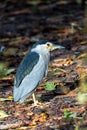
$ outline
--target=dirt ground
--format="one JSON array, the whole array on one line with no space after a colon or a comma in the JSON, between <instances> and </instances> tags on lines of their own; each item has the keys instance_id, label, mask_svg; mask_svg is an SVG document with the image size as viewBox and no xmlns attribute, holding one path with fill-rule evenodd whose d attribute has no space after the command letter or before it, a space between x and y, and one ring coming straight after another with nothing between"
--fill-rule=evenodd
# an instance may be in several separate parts
<instances>
[{"instance_id":1,"label":"dirt ground","mask_svg":"<svg viewBox=\"0 0 87 130\"><path fill-rule=\"evenodd\" d=\"M18 130L76 130L87 130L87 102L83 103L83 95L79 92L83 91L85 85L87 87L86 79L87 81L87 29L85 24L87 19L86 14L86 7L82 5L75 2L59 1L54 0L53 2L48 0L45 2L41 0L34 1L24 0L26 1L19 0L21 1L14 0L12 1L10 0L0 1L0 62L5 64L7 68L14 68L15 70L11 73L3 76L0 74L0 130L12 130L10 129ZM64 46L66 48L63 50L56 50L51 53L51 60L49 66L48 76L42 81L38 87L35 92L37 98L39 102L37 106L33 105L32 97L29 97L24 103L20 104L12 100L13 86L14 79L16 70L19 64L23 57L26 53L29 48L37 41L42 39L46 39L54 43L59 44ZM52 91L48 91L44 89L45 83L47 82L51 82L56 84L56 88ZM1 114L3 112L3 117Z\"/></svg>"}]
</instances>

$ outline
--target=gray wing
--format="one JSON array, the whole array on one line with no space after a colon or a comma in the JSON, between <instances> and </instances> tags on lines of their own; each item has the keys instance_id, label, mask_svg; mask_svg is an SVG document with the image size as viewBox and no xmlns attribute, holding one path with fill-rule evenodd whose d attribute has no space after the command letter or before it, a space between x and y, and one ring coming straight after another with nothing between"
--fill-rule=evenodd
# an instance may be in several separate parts
<instances>
[{"instance_id":1,"label":"gray wing","mask_svg":"<svg viewBox=\"0 0 87 130\"><path fill-rule=\"evenodd\" d=\"M37 66L34 66L32 70L29 74L27 72L27 74L23 79L20 84L19 87L15 87L14 85L14 101L17 101L22 102L28 97L29 97L34 90L37 86L40 81L41 81L44 76L46 72L46 68L47 68L44 60L43 59L43 58L40 54L39 59L36 65Z\"/></svg>"},{"instance_id":2,"label":"gray wing","mask_svg":"<svg viewBox=\"0 0 87 130\"><path fill-rule=\"evenodd\" d=\"M35 52L28 52L23 59L18 68L16 74L15 79L14 86L19 87L19 86L26 75L27 75L31 72L33 68L37 63L39 59L39 55Z\"/></svg>"}]
</instances>

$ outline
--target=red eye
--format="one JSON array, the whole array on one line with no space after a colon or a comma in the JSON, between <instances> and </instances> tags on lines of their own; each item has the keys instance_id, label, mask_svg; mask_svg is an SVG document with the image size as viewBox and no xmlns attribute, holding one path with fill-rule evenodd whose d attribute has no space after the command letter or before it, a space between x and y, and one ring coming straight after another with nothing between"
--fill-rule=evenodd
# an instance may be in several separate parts
<instances>
[{"instance_id":1,"label":"red eye","mask_svg":"<svg viewBox=\"0 0 87 130\"><path fill-rule=\"evenodd\" d=\"M47 43L47 46L50 47L50 45L51 44Z\"/></svg>"}]
</instances>

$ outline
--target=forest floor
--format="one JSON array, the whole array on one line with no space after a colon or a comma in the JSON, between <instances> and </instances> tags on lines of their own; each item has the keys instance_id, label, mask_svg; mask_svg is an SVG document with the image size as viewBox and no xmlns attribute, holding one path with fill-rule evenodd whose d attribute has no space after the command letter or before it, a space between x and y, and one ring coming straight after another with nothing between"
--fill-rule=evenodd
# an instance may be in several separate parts
<instances>
[{"instance_id":1,"label":"forest floor","mask_svg":"<svg viewBox=\"0 0 87 130\"><path fill-rule=\"evenodd\" d=\"M3 130L11 129L22 130L82 130L87 130L87 101L86 103L87 98L86 93L84 94L87 90L87 82L86 84L87 76L87 32L84 25L85 21L85 9L81 8L81 5L74 3L66 3L54 1L49 1L45 2L37 0L38 1L28 1L28 0L17 2L17 0L12 1L10 0L7 0L0 2L0 65L3 63L4 67L0 66L0 72L2 71L2 74L0 74L0 129ZM27 51L35 42L42 39L46 39L54 43L59 44L64 46L66 48L63 50L56 50L51 53L51 61L49 64L49 69L47 77L42 81L36 90L36 97L39 101L38 105L34 106L32 99L32 96L28 98L25 102L21 104L12 100L13 90L13 84L16 70L20 62ZM56 84L55 90L48 91L44 89L46 82L48 82ZM14 69L13 73L7 74L4 72L7 69Z\"/></svg>"}]
</instances>

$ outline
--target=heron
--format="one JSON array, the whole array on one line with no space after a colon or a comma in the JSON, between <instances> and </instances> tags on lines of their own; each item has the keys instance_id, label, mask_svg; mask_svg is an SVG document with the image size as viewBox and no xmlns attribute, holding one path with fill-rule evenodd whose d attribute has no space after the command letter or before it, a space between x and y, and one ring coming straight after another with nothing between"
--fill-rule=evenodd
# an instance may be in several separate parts
<instances>
[{"instance_id":1,"label":"heron","mask_svg":"<svg viewBox=\"0 0 87 130\"><path fill-rule=\"evenodd\" d=\"M20 102L21 103L31 95L33 95L34 106L35 105L37 104L34 93L35 89L37 88L39 84L46 75L47 77L48 68L48 64L50 60L50 52L55 49L60 48L58 49L63 48L64 48L63 46L54 44L51 42L47 40L39 40L41 41L37 41L27 53L24 57L19 66L16 72L14 82L14 88L13 93L14 101Z\"/></svg>"}]
</instances>

